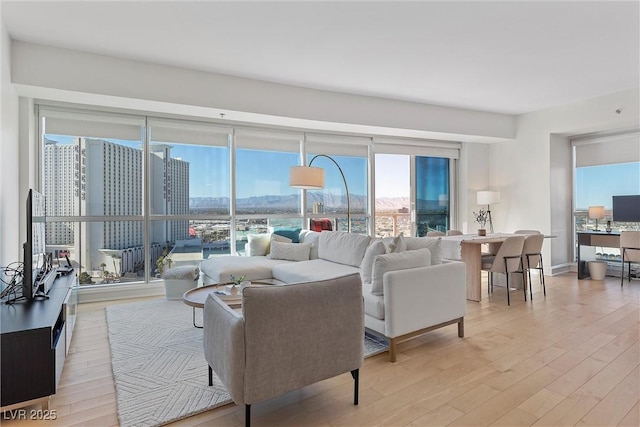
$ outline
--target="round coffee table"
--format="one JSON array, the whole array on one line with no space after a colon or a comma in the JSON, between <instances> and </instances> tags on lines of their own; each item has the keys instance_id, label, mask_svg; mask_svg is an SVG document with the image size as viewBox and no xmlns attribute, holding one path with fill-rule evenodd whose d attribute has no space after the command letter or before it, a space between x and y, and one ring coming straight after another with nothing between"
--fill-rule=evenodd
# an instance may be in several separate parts
<instances>
[{"instance_id":1,"label":"round coffee table","mask_svg":"<svg viewBox=\"0 0 640 427\"><path fill-rule=\"evenodd\" d=\"M198 328L203 328L203 326L197 326L195 319L195 308L204 308L204 305L209 295L214 294L224 302L231 308L236 309L241 308L242 304L242 295L239 289L237 293L232 295L225 291L225 287L232 283L219 283L191 289L187 291L183 294L183 302L193 308L193 325ZM269 279L252 281L249 286L267 286L277 284Z\"/></svg>"}]
</instances>

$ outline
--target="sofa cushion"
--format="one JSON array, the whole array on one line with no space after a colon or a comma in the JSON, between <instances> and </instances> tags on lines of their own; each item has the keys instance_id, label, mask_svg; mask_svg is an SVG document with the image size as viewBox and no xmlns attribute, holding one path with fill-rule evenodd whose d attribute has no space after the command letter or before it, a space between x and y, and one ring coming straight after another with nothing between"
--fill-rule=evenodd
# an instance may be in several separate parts
<instances>
[{"instance_id":1,"label":"sofa cushion","mask_svg":"<svg viewBox=\"0 0 640 427\"><path fill-rule=\"evenodd\" d=\"M300 243L311 243L312 245L310 253L309 259L319 259L318 252L318 243L319 237L321 233L316 231L308 230L302 230L300 233Z\"/></svg>"},{"instance_id":2,"label":"sofa cushion","mask_svg":"<svg viewBox=\"0 0 640 427\"><path fill-rule=\"evenodd\" d=\"M373 263L376 256L379 255L385 254L386 250L385 246L381 240L373 240L371 244L368 246L360 266L360 272L363 283L371 283Z\"/></svg>"},{"instance_id":3,"label":"sofa cushion","mask_svg":"<svg viewBox=\"0 0 640 427\"><path fill-rule=\"evenodd\" d=\"M431 252L431 264L435 265L443 263L442 237L404 237L407 246L407 250L415 250L424 248L428 248Z\"/></svg>"},{"instance_id":4,"label":"sofa cushion","mask_svg":"<svg viewBox=\"0 0 640 427\"><path fill-rule=\"evenodd\" d=\"M380 255L376 256L373 264L372 281L372 293L379 296L383 295L383 277L386 272L427 266L431 265L431 254L429 249L424 248L417 250L410 250L402 252Z\"/></svg>"},{"instance_id":5,"label":"sofa cushion","mask_svg":"<svg viewBox=\"0 0 640 427\"><path fill-rule=\"evenodd\" d=\"M278 227L280 228L275 228L273 231L274 234L282 236L291 239L292 243L298 243L300 242L299 237L301 230L300 228L296 228Z\"/></svg>"},{"instance_id":6,"label":"sofa cushion","mask_svg":"<svg viewBox=\"0 0 640 427\"><path fill-rule=\"evenodd\" d=\"M371 316L380 320L384 320L385 316L384 307L384 296L378 296L371 293L372 284L370 283L363 284L363 289L364 305L365 313Z\"/></svg>"},{"instance_id":7,"label":"sofa cushion","mask_svg":"<svg viewBox=\"0 0 640 427\"><path fill-rule=\"evenodd\" d=\"M267 258L274 260L305 261L309 259L309 255L312 244L310 243L284 243L273 241L271 244L270 252Z\"/></svg>"},{"instance_id":8,"label":"sofa cushion","mask_svg":"<svg viewBox=\"0 0 640 427\"><path fill-rule=\"evenodd\" d=\"M275 265L272 270L273 278L286 283L300 283L304 282L326 280L358 273L360 269L350 266L331 262L321 259L307 261L295 262L285 264Z\"/></svg>"},{"instance_id":9,"label":"sofa cushion","mask_svg":"<svg viewBox=\"0 0 640 427\"><path fill-rule=\"evenodd\" d=\"M272 267L281 264L292 263L292 261L280 260L272 260L263 256L245 257L239 256L222 256L210 258L200 263L200 269L205 276L205 284L231 282L231 275L237 276L244 275L247 281L272 278Z\"/></svg>"},{"instance_id":10,"label":"sofa cushion","mask_svg":"<svg viewBox=\"0 0 640 427\"><path fill-rule=\"evenodd\" d=\"M271 237L270 234L247 234L247 244L245 247L245 256L264 256L268 254L270 245L270 241Z\"/></svg>"},{"instance_id":11,"label":"sofa cushion","mask_svg":"<svg viewBox=\"0 0 640 427\"><path fill-rule=\"evenodd\" d=\"M318 245L318 252L319 258L330 261L355 267L360 267L366 250L370 240L369 236L338 231L323 231L320 235Z\"/></svg>"}]
</instances>

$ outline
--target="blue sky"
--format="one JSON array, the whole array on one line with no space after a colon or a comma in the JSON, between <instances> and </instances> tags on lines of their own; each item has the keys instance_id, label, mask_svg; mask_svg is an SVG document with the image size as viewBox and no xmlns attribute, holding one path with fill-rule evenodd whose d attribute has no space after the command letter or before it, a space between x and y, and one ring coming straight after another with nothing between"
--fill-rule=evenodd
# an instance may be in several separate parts
<instances>
[{"instance_id":1,"label":"blue sky","mask_svg":"<svg viewBox=\"0 0 640 427\"><path fill-rule=\"evenodd\" d=\"M237 150L237 193L239 198L264 195L296 194L299 190L288 187L289 166L298 164L298 154L249 150ZM585 209L594 205L604 205L607 210L612 208L612 196L640 194L640 163L625 163L623 164L583 167L576 170L576 209ZM230 196L227 181L229 174L229 165L226 154L222 156L213 152L226 148L173 144L172 157L181 158L190 163L190 197L209 197ZM409 157L404 155L376 155L376 197L409 197ZM334 156L346 176L351 194L358 195L366 195L366 159L340 156ZM345 191L342 179L335 165L327 159L317 158L312 165L325 168L326 177L325 188L336 193ZM48 139L68 144L73 142L73 137L53 135L47 135ZM115 143L140 148L142 143L133 141L109 140Z\"/></svg>"},{"instance_id":2,"label":"blue sky","mask_svg":"<svg viewBox=\"0 0 640 427\"><path fill-rule=\"evenodd\" d=\"M640 163L623 163L623 164L583 167L576 169L576 210L586 209L590 206L604 205L606 209L612 209L612 195L636 195L640 194Z\"/></svg>"},{"instance_id":3,"label":"blue sky","mask_svg":"<svg viewBox=\"0 0 640 427\"><path fill-rule=\"evenodd\" d=\"M272 151L236 150L237 173L237 198L244 198L254 196L298 194L300 190L288 187L290 166L299 165L299 154ZM171 157L179 158L190 163L190 197L229 197L229 171L228 150L223 147L201 146L172 144ZM342 169L348 182L350 193L356 195L366 195L366 160L362 158L355 158L340 156L332 156ZM338 169L329 159L317 158L312 165L325 168L325 189L338 193L344 193L344 185ZM126 141L103 138L107 141L139 149L142 144L138 141ZM69 136L47 135L47 139L66 144L72 143L74 138ZM308 160L313 157L310 153Z\"/></svg>"}]
</instances>

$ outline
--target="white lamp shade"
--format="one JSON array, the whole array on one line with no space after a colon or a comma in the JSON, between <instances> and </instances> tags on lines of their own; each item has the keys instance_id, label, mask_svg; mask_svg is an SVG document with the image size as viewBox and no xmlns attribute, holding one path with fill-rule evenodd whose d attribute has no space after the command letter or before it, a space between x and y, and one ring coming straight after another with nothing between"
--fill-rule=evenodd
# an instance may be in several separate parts
<instances>
[{"instance_id":1,"label":"white lamp shade","mask_svg":"<svg viewBox=\"0 0 640 427\"><path fill-rule=\"evenodd\" d=\"M323 189L325 181L325 171L323 168L307 166L295 166L290 168L290 177L289 186L291 187L305 189Z\"/></svg>"},{"instance_id":2,"label":"white lamp shade","mask_svg":"<svg viewBox=\"0 0 640 427\"><path fill-rule=\"evenodd\" d=\"M592 219L603 219L605 213L604 206L590 206L589 209L589 218Z\"/></svg>"},{"instance_id":3,"label":"white lamp shade","mask_svg":"<svg viewBox=\"0 0 640 427\"><path fill-rule=\"evenodd\" d=\"M500 203L500 192L494 191L477 191L477 205L488 205L493 204Z\"/></svg>"}]
</instances>

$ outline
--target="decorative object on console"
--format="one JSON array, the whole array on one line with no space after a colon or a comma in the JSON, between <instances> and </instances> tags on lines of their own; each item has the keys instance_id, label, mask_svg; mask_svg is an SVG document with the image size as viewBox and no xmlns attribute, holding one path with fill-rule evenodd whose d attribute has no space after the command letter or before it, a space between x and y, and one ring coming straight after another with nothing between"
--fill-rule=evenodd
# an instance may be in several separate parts
<instances>
[{"instance_id":1,"label":"decorative object on console","mask_svg":"<svg viewBox=\"0 0 640 427\"><path fill-rule=\"evenodd\" d=\"M589 219L595 219L595 226L594 231L599 231L598 226L598 220L600 219L604 219L604 206L589 206Z\"/></svg>"},{"instance_id":2,"label":"decorative object on console","mask_svg":"<svg viewBox=\"0 0 640 427\"><path fill-rule=\"evenodd\" d=\"M487 205L485 222L489 221L490 233L494 233L490 208L490 204L496 204L500 203L500 192L494 191L477 191L477 205Z\"/></svg>"},{"instance_id":3,"label":"decorative object on console","mask_svg":"<svg viewBox=\"0 0 640 427\"><path fill-rule=\"evenodd\" d=\"M305 189L323 189L325 184L325 169L311 166L317 157L323 157L328 159L334 163L338 169L340 173L345 186L347 206L347 231L351 233L350 205L350 200L349 191L346 179L342 169L336 161L330 156L322 154L318 154L311 159L308 166L294 166L290 168L290 187Z\"/></svg>"}]
</instances>

